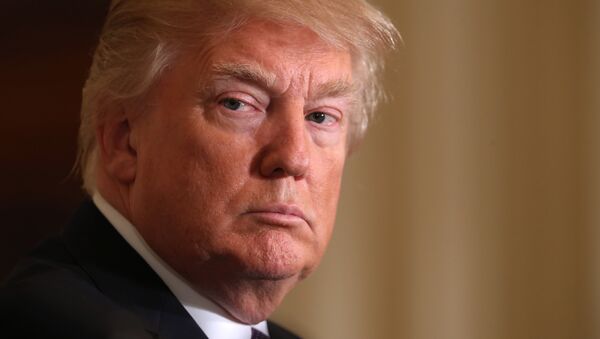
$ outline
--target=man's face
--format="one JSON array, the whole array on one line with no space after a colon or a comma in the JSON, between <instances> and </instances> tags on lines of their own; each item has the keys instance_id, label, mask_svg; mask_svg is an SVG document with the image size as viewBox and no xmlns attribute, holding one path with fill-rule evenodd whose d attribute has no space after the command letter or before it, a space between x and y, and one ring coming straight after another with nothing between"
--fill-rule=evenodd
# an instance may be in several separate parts
<instances>
[{"instance_id":1,"label":"man's face","mask_svg":"<svg viewBox=\"0 0 600 339\"><path fill-rule=\"evenodd\" d=\"M287 280L295 282L306 275L318 264L332 232L346 154L348 122L353 111L352 65L349 53L332 48L307 29L288 27L262 22L253 22L234 32L212 48L201 64L196 56L184 56L164 76L150 95L145 113L132 123L131 139L137 153L137 167L130 200L132 221L153 249L182 275L201 288L214 289L219 287L205 286L208 276L211 281L258 280Z\"/></svg>"}]
</instances>

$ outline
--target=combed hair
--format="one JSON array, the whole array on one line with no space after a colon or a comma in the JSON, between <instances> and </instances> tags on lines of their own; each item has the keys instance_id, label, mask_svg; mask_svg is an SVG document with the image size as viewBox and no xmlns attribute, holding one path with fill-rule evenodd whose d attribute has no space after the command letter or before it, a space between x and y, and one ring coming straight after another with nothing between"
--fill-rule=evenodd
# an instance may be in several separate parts
<instances>
[{"instance_id":1,"label":"combed hair","mask_svg":"<svg viewBox=\"0 0 600 339\"><path fill-rule=\"evenodd\" d=\"M98 155L95 132L96 127L121 105L137 105L165 71L181 53L192 50L201 53L211 42L242 26L251 19L265 20L283 24L303 26L313 31L322 39L333 46L350 52L354 63L354 76L359 86L359 114L354 114L351 122L350 149L361 140L382 94L378 78L383 69L383 56L394 47L400 36L392 23L379 11L363 0L113 0L96 49L88 78L83 89L78 158L79 168L83 177L84 188L91 194L95 189L95 174Z\"/></svg>"}]
</instances>

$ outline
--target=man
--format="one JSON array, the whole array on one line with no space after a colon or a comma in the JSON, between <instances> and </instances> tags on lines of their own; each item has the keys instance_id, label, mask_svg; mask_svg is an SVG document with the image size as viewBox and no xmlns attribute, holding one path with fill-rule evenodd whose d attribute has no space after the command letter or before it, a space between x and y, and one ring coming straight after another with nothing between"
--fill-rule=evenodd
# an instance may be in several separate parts
<instances>
[{"instance_id":1,"label":"man","mask_svg":"<svg viewBox=\"0 0 600 339\"><path fill-rule=\"evenodd\" d=\"M293 334L266 320L286 294L317 266L332 233L345 158L361 139L378 98L377 74L381 69L381 54L393 46L397 34L392 24L380 13L362 0L282 0L272 1L172 0L121 0L112 4L83 94L80 153L84 185L93 200L84 204L59 238L48 241L21 263L0 295L2 333L16 337L75 338L296 338Z\"/></svg>"}]
</instances>

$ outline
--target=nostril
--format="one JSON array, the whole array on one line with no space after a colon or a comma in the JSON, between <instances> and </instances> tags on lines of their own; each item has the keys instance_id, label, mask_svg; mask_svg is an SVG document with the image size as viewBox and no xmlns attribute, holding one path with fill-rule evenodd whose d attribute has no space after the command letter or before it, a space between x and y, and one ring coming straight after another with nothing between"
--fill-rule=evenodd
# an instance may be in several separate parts
<instances>
[{"instance_id":1,"label":"nostril","mask_svg":"<svg viewBox=\"0 0 600 339\"><path fill-rule=\"evenodd\" d=\"M283 168L279 167L277 168L276 168L272 171L271 176L277 177L281 177L286 175L286 171Z\"/></svg>"}]
</instances>

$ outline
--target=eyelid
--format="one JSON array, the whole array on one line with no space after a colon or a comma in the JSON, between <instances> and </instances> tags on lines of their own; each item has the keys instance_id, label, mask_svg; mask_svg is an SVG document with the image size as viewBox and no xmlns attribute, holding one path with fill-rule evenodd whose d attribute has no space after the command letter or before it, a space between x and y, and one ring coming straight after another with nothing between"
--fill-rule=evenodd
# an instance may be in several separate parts
<instances>
[{"instance_id":1,"label":"eyelid","mask_svg":"<svg viewBox=\"0 0 600 339\"><path fill-rule=\"evenodd\" d=\"M269 96L263 89L252 84L236 78L227 77L223 78L217 78L213 79L214 92L220 96L225 93L241 93L250 96L258 104L263 107L268 106L269 102Z\"/></svg>"},{"instance_id":2,"label":"eyelid","mask_svg":"<svg viewBox=\"0 0 600 339\"><path fill-rule=\"evenodd\" d=\"M219 94L215 102L221 103L220 102L226 99L232 99L237 100L241 102L245 105L249 106L259 111L264 111L264 109L259 101L251 95L245 93L239 92L224 92L226 93Z\"/></svg>"},{"instance_id":3,"label":"eyelid","mask_svg":"<svg viewBox=\"0 0 600 339\"><path fill-rule=\"evenodd\" d=\"M317 109L309 110L305 115L305 119L310 122L315 126L320 129L325 130L330 130L335 129L343 125L343 116L342 112L336 109L318 108ZM306 118L311 115L319 112L324 114L327 116L326 119L331 119L331 121L326 120L321 123L307 119ZM336 111L338 113L332 113L332 111Z\"/></svg>"},{"instance_id":4,"label":"eyelid","mask_svg":"<svg viewBox=\"0 0 600 339\"><path fill-rule=\"evenodd\" d=\"M344 119L344 114L342 110L328 106L323 106L325 107L319 107L314 109L308 110L305 116L310 114L312 113L321 112L333 117L336 121L340 122Z\"/></svg>"}]
</instances>

